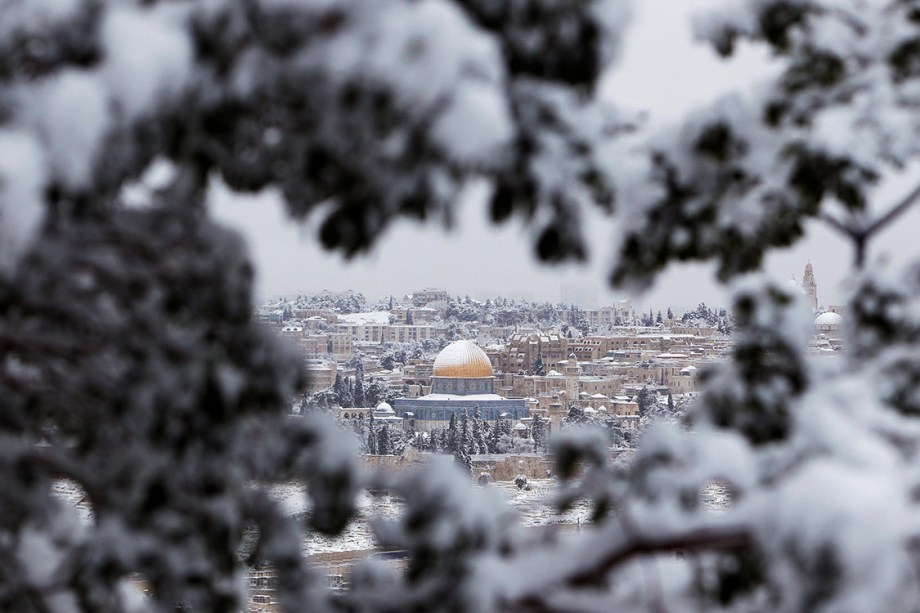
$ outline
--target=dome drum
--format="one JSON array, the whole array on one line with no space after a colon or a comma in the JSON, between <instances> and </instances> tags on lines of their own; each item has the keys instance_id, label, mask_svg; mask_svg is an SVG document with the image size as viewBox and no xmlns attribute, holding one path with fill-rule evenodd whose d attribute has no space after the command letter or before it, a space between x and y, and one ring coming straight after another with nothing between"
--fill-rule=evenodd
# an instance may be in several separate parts
<instances>
[{"instance_id":1,"label":"dome drum","mask_svg":"<svg viewBox=\"0 0 920 613\"><path fill-rule=\"evenodd\" d=\"M465 395L494 394L494 379L490 377L473 378L469 377L440 377L434 376L431 382L431 392L437 394Z\"/></svg>"}]
</instances>

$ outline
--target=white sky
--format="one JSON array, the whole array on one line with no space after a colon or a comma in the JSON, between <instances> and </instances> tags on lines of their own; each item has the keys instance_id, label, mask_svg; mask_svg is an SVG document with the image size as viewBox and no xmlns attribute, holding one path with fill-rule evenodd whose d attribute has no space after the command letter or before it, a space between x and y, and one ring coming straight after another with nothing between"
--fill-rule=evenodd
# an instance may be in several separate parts
<instances>
[{"instance_id":1,"label":"white sky","mask_svg":"<svg viewBox=\"0 0 920 613\"><path fill-rule=\"evenodd\" d=\"M458 204L457 225L448 232L435 222L420 225L402 220L389 229L370 254L348 261L320 249L314 225L301 226L287 219L277 198L268 193L249 199L218 190L214 199L214 215L246 234L257 268L259 296L354 288L372 299L392 294L398 296L423 287L442 287L453 293L473 296L500 295L552 301L571 300L560 293L564 286L594 295L600 305L618 298L632 298L637 306L664 310L669 306L678 311L704 301L711 305L729 306L728 293L713 280L710 265L680 266L666 272L652 290L640 298L609 290L605 281L611 256L607 246L613 231L610 221L595 213L584 220L592 258L587 265L545 266L532 257L532 234L517 221L494 227L487 220L487 207L471 198ZM718 4L712 0L633 0L635 15L620 61L603 84L602 92L621 107L647 110L653 123L675 121L689 110L731 90L742 90L770 72L768 57L743 47L732 62L720 61L710 49L693 41L689 16L697 9ZM852 256L847 245L823 225L815 223L808 227L807 237L792 248L771 254L766 263L767 273L779 279L800 278L807 260L813 262L821 304L839 304L843 299L841 291ZM889 230L872 256L886 253L899 262L918 253L913 229L920 228L920 209ZM891 182L878 191L881 210L911 188L909 178Z\"/></svg>"}]
</instances>

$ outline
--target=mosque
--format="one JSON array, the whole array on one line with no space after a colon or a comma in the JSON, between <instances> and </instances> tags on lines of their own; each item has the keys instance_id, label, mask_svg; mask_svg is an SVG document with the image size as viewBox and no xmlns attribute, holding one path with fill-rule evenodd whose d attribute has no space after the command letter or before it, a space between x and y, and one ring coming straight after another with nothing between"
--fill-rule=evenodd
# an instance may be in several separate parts
<instances>
[{"instance_id":1,"label":"mosque","mask_svg":"<svg viewBox=\"0 0 920 613\"><path fill-rule=\"evenodd\" d=\"M530 415L524 399L507 399L494 393L494 377L491 363L485 352L472 341L462 339L451 343L438 354L433 365L430 394L414 398L400 398L393 401L393 408L397 414L413 419L416 430L425 431L447 427L451 415L460 416L465 409L471 417L478 408L483 419L494 421L501 419L509 419L515 422Z\"/></svg>"}]
</instances>

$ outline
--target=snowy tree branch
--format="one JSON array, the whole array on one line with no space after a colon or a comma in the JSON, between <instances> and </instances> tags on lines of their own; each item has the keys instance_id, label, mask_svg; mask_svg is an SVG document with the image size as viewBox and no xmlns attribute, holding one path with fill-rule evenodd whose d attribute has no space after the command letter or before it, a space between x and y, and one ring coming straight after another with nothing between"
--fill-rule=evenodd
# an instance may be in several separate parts
<instances>
[{"instance_id":1,"label":"snowy tree branch","mask_svg":"<svg viewBox=\"0 0 920 613\"><path fill-rule=\"evenodd\" d=\"M725 526L700 528L686 532L647 534L634 534L628 541L613 549L588 568L578 568L560 578L559 583L576 590L601 584L609 573L629 561L639 556L665 553L688 552L719 551L750 546L753 542L751 527L744 525L727 525ZM509 604L507 610L552 612L563 611L547 603L544 594L530 593Z\"/></svg>"},{"instance_id":2,"label":"snowy tree branch","mask_svg":"<svg viewBox=\"0 0 920 613\"><path fill-rule=\"evenodd\" d=\"M854 245L854 267L860 269L864 266L867 245L871 238L911 208L920 198L920 185L918 185L900 201L885 213L866 226L859 226L854 219L852 223L844 222L827 213L820 213L819 218L832 228L850 239Z\"/></svg>"}]
</instances>

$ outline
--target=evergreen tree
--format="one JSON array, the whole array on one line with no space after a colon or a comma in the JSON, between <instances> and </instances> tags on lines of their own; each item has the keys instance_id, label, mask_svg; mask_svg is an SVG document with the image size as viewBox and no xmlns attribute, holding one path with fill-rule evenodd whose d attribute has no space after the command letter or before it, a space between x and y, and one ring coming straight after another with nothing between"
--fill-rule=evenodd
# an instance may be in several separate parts
<instances>
[{"instance_id":1,"label":"evergreen tree","mask_svg":"<svg viewBox=\"0 0 920 613\"><path fill-rule=\"evenodd\" d=\"M589 418L585 413L583 409L575 405L571 405L566 417L562 420L561 425L564 427L583 425L589 422Z\"/></svg>"},{"instance_id":2,"label":"evergreen tree","mask_svg":"<svg viewBox=\"0 0 920 613\"><path fill-rule=\"evenodd\" d=\"M472 440L470 454L483 454L488 453L488 444L487 440L488 426L484 421L479 407L475 406L472 422L472 431L471 436Z\"/></svg>"},{"instance_id":3,"label":"evergreen tree","mask_svg":"<svg viewBox=\"0 0 920 613\"><path fill-rule=\"evenodd\" d=\"M456 440L457 442L456 432L454 432L452 437L450 428L441 429L439 446L440 448L440 453L450 454L453 453L452 447L456 447Z\"/></svg>"},{"instance_id":4,"label":"evergreen tree","mask_svg":"<svg viewBox=\"0 0 920 613\"><path fill-rule=\"evenodd\" d=\"M474 444L472 426L467 410L463 409L461 416L459 427L460 435L460 448L465 454L470 455L474 453Z\"/></svg>"},{"instance_id":5,"label":"evergreen tree","mask_svg":"<svg viewBox=\"0 0 920 613\"><path fill-rule=\"evenodd\" d=\"M364 385L363 378L357 378L354 385L354 393L353 406L358 407L363 407L368 406L367 400L365 396Z\"/></svg>"},{"instance_id":6,"label":"evergreen tree","mask_svg":"<svg viewBox=\"0 0 920 613\"><path fill-rule=\"evenodd\" d=\"M488 445L487 449L489 454L494 454L498 453L498 444L501 436L500 427L501 419L498 419L492 428L488 438Z\"/></svg>"},{"instance_id":7,"label":"evergreen tree","mask_svg":"<svg viewBox=\"0 0 920 613\"><path fill-rule=\"evenodd\" d=\"M648 415L650 409L653 407L654 403L655 394L649 390L647 386L643 386L638 393L637 398L639 416L642 417Z\"/></svg>"},{"instance_id":8,"label":"evergreen tree","mask_svg":"<svg viewBox=\"0 0 920 613\"><path fill-rule=\"evenodd\" d=\"M395 455L391 441L391 431L388 424L384 423L381 427L378 428L377 435L377 453L381 455Z\"/></svg>"},{"instance_id":9,"label":"evergreen tree","mask_svg":"<svg viewBox=\"0 0 920 613\"><path fill-rule=\"evenodd\" d=\"M500 417L496 422L491 432L488 442L489 453L497 454L506 452L507 450L503 445L510 441L512 436L512 424L510 419L506 417Z\"/></svg>"},{"instance_id":10,"label":"evergreen tree","mask_svg":"<svg viewBox=\"0 0 920 613\"><path fill-rule=\"evenodd\" d=\"M545 376L545 368L543 359L541 354L539 353L532 366L532 374L539 376Z\"/></svg>"},{"instance_id":11,"label":"evergreen tree","mask_svg":"<svg viewBox=\"0 0 920 613\"><path fill-rule=\"evenodd\" d=\"M667 318L668 320L672 320L674 319L674 315L672 309L669 307L668 306L667 313Z\"/></svg>"},{"instance_id":12,"label":"evergreen tree","mask_svg":"<svg viewBox=\"0 0 920 613\"><path fill-rule=\"evenodd\" d=\"M342 407L349 406L344 403L344 397L345 387L342 378L341 374L337 372L334 381L333 387L333 391L335 398L337 404Z\"/></svg>"},{"instance_id":13,"label":"evergreen tree","mask_svg":"<svg viewBox=\"0 0 920 613\"><path fill-rule=\"evenodd\" d=\"M443 453L442 440L442 428L433 428L428 432L427 443L427 451L434 453Z\"/></svg>"},{"instance_id":14,"label":"evergreen tree","mask_svg":"<svg viewBox=\"0 0 920 613\"><path fill-rule=\"evenodd\" d=\"M479 446L482 451L480 453L492 453L491 449L492 445L492 434L493 428L487 420L481 420Z\"/></svg>"},{"instance_id":15,"label":"evergreen tree","mask_svg":"<svg viewBox=\"0 0 920 613\"><path fill-rule=\"evenodd\" d=\"M672 394L669 391L667 398L667 404L669 413L673 414L674 410L674 403Z\"/></svg>"},{"instance_id":16,"label":"evergreen tree","mask_svg":"<svg viewBox=\"0 0 920 613\"><path fill-rule=\"evenodd\" d=\"M407 325L411 325L414 323L414 319L412 313L411 308L407 308L406 312L405 323Z\"/></svg>"},{"instance_id":17,"label":"evergreen tree","mask_svg":"<svg viewBox=\"0 0 920 613\"><path fill-rule=\"evenodd\" d=\"M658 311L658 312L656 316L655 322L659 324L663 323L663 317L661 311Z\"/></svg>"},{"instance_id":18,"label":"evergreen tree","mask_svg":"<svg viewBox=\"0 0 920 613\"><path fill-rule=\"evenodd\" d=\"M382 358L380 362L381 366L384 370L391 371L395 368L396 364L393 355L387 354Z\"/></svg>"},{"instance_id":19,"label":"evergreen tree","mask_svg":"<svg viewBox=\"0 0 920 613\"><path fill-rule=\"evenodd\" d=\"M367 438L367 453L373 455L378 454L378 443L377 430L373 413L371 413L368 421Z\"/></svg>"},{"instance_id":20,"label":"evergreen tree","mask_svg":"<svg viewBox=\"0 0 920 613\"><path fill-rule=\"evenodd\" d=\"M460 452L461 448L461 439L456 418L456 414L452 412L449 419L449 423L445 435L445 451L452 454L456 454Z\"/></svg>"},{"instance_id":21,"label":"evergreen tree","mask_svg":"<svg viewBox=\"0 0 920 613\"><path fill-rule=\"evenodd\" d=\"M533 417L531 429L531 435L534 442L535 450L542 451L546 450L547 446L546 444L547 422L539 414L535 414Z\"/></svg>"}]
</instances>

